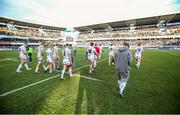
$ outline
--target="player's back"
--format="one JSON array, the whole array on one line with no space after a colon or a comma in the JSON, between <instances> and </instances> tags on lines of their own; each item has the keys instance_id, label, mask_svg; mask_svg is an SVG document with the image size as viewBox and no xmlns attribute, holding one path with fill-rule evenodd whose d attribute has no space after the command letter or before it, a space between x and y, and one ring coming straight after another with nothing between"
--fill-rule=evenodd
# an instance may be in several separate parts
<instances>
[{"instance_id":1,"label":"player's back","mask_svg":"<svg viewBox=\"0 0 180 115\"><path fill-rule=\"evenodd\" d=\"M109 49L109 53L113 53L114 47L115 46L109 46L108 51Z\"/></svg>"},{"instance_id":2,"label":"player's back","mask_svg":"<svg viewBox=\"0 0 180 115\"><path fill-rule=\"evenodd\" d=\"M88 56L94 56L95 50L95 48L91 46L90 47L89 46L87 50Z\"/></svg>"},{"instance_id":3,"label":"player's back","mask_svg":"<svg viewBox=\"0 0 180 115\"><path fill-rule=\"evenodd\" d=\"M143 48L139 46L136 48L135 54L142 54Z\"/></svg>"},{"instance_id":4,"label":"player's back","mask_svg":"<svg viewBox=\"0 0 180 115\"><path fill-rule=\"evenodd\" d=\"M71 54L71 50L69 48L65 48L63 51L63 58L65 59L69 59L69 57Z\"/></svg>"},{"instance_id":5,"label":"player's back","mask_svg":"<svg viewBox=\"0 0 180 115\"><path fill-rule=\"evenodd\" d=\"M95 49L98 55L100 52L100 51L99 47L95 47Z\"/></svg>"},{"instance_id":6,"label":"player's back","mask_svg":"<svg viewBox=\"0 0 180 115\"><path fill-rule=\"evenodd\" d=\"M19 50L20 56L24 56L25 54L23 53L26 53L26 47L22 45L22 46L19 47Z\"/></svg>"},{"instance_id":7,"label":"player's back","mask_svg":"<svg viewBox=\"0 0 180 115\"><path fill-rule=\"evenodd\" d=\"M58 47L56 46L55 46L52 48L53 56L57 56L58 51Z\"/></svg>"},{"instance_id":8,"label":"player's back","mask_svg":"<svg viewBox=\"0 0 180 115\"><path fill-rule=\"evenodd\" d=\"M42 56L43 50L44 49L42 45L41 45L37 47L37 57L38 57Z\"/></svg>"},{"instance_id":9,"label":"player's back","mask_svg":"<svg viewBox=\"0 0 180 115\"><path fill-rule=\"evenodd\" d=\"M27 52L26 51L25 45L24 47L23 45L19 47L19 51L21 52L25 52L23 51Z\"/></svg>"},{"instance_id":10,"label":"player's back","mask_svg":"<svg viewBox=\"0 0 180 115\"><path fill-rule=\"evenodd\" d=\"M46 51L47 57L51 57L52 56L52 52L51 48L48 48Z\"/></svg>"}]
</instances>

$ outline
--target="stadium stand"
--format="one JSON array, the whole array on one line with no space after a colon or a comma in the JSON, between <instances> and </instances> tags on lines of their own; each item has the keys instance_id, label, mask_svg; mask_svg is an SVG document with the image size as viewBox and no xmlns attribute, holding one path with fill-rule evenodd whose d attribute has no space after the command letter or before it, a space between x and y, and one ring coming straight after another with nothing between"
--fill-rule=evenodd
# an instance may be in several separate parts
<instances>
[{"instance_id":1,"label":"stadium stand","mask_svg":"<svg viewBox=\"0 0 180 115\"><path fill-rule=\"evenodd\" d=\"M139 19L135 19L122 21L99 24L79 27L74 28L82 33L79 36L78 45L82 47L84 47L91 42L95 42L103 45L104 46L108 46L109 44L120 45L125 41L129 43L132 48L136 46L138 42L141 42L144 47L150 47L150 48L154 47L175 46L179 46L180 38L180 15L179 13L177 14L164 15L160 16L152 17Z\"/></svg>"},{"instance_id":2,"label":"stadium stand","mask_svg":"<svg viewBox=\"0 0 180 115\"><path fill-rule=\"evenodd\" d=\"M109 46L109 44L120 45L125 41L130 44L131 48L135 47L139 41L144 47L151 48L175 46L178 47L180 46L180 13L176 14L172 14L152 17L137 19L128 20L98 24L86 26L77 27L73 28L81 33L80 34L77 40L77 47L87 47L90 42L95 42L105 47ZM61 31L65 31L65 28L55 27L38 24L35 24L16 20L0 17L0 47L1 49L5 47L9 48L14 49L20 45L25 42L32 46L38 45L40 41L57 41L61 42Z\"/></svg>"},{"instance_id":3,"label":"stadium stand","mask_svg":"<svg viewBox=\"0 0 180 115\"><path fill-rule=\"evenodd\" d=\"M26 43L31 46L35 46L39 45L40 41L50 41L48 40L54 41L58 41L60 36L61 31L62 31L66 28L61 28L49 26L37 24L30 23L16 20L6 18L2 17L0 17L0 49L4 49L9 50L15 49L24 43Z\"/></svg>"}]
</instances>

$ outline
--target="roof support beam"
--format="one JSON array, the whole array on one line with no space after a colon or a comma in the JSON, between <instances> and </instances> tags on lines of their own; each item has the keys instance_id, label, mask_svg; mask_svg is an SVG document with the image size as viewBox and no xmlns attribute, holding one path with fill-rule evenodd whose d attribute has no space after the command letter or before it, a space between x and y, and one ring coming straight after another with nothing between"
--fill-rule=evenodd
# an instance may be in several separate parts
<instances>
[{"instance_id":1,"label":"roof support beam","mask_svg":"<svg viewBox=\"0 0 180 115\"><path fill-rule=\"evenodd\" d=\"M126 21L127 27L130 27L131 24L135 24L133 25L136 26L136 20L134 19L132 20L130 20Z\"/></svg>"},{"instance_id":2,"label":"roof support beam","mask_svg":"<svg viewBox=\"0 0 180 115\"><path fill-rule=\"evenodd\" d=\"M169 15L161 16L158 21L159 24L159 22L164 20L166 24L167 23L169 22L175 17L175 13L174 15Z\"/></svg>"}]
</instances>

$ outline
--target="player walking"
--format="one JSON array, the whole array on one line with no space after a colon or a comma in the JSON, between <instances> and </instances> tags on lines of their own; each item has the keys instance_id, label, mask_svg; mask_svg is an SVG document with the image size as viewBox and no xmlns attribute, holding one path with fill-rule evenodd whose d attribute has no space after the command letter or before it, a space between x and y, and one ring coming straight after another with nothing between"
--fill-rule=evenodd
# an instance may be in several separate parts
<instances>
[{"instance_id":1,"label":"player walking","mask_svg":"<svg viewBox=\"0 0 180 115\"><path fill-rule=\"evenodd\" d=\"M60 56L59 58L59 53L57 45L54 45L52 49L52 53L53 65L53 69L56 70L54 69L59 68L59 62Z\"/></svg>"},{"instance_id":2,"label":"player walking","mask_svg":"<svg viewBox=\"0 0 180 115\"><path fill-rule=\"evenodd\" d=\"M118 51L115 54L115 63L118 75L118 82L120 91L119 92L122 98L123 96L123 92L125 88L130 75L130 70L131 58L131 54L129 50L129 43L128 45L126 42L123 43L123 47L116 50Z\"/></svg>"},{"instance_id":3,"label":"player walking","mask_svg":"<svg viewBox=\"0 0 180 115\"><path fill-rule=\"evenodd\" d=\"M111 44L108 49L109 53L109 67L111 64L111 62L113 66L114 64L114 48L113 44Z\"/></svg>"},{"instance_id":4,"label":"player walking","mask_svg":"<svg viewBox=\"0 0 180 115\"><path fill-rule=\"evenodd\" d=\"M62 51L63 59L63 69L61 73L61 79L65 79L64 76L65 71L68 66L69 69L69 73L71 78L73 76L72 73L72 58L71 51L68 46L70 45L66 44L64 50Z\"/></svg>"},{"instance_id":5,"label":"player walking","mask_svg":"<svg viewBox=\"0 0 180 115\"><path fill-rule=\"evenodd\" d=\"M103 49L101 45L102 44L99 44L99 48L100 52L99 53L99 57L97 58L101 59L101 57Z\"/></svg>"},{"instance_id":6,"label":"player walking","mask_svg":"<svg viewBox=\"0 0 180 115\"><path fill-rule=\"evenodd\" d=\"M89 74L92 74L93 70L93 66L95 58L95 53L96 51L94 47L93 48L94 44L95 43L90 43L90 45L87 50L86 53L86 58L89 62Z\"/></svg>"},{"instance_id":7,"label":"player walking","mask_svg":"<svg viewBox=\"0 0 180 115\"><path fill-rule=\"evenodd\" d=\"M37 48L37 56L38 62L36 66L35 73L41 73L39 71L39 67L43 62L43 54L44 48L42 44L40 44ZM45 70L45 66L43 64L43 66Z\"/></svg>"},{"instance_id":8,"label":"player walking","mask_svg":"<svg viewBox=\"0 0 180 115\"><path fill-rule=\"evenodd\" d=\"M47 60L48 64L46 68L45 66L45 73L49 68L49 73L52 73L52 62L53 64L52 57L52 46L50 44L49 47L46 51Z\"/></svg>"},{"instance_id":9,"label":"player walking","mask_svg":"<svg viewBox=\"0 0 180 115\"><path fill-rule=\"evenodd\" d=\"M98 46L97 45L96 43L95 46L96 47L94 47L96 51L95 52L94 67L95 68L96 68L97 62L99 56L100 50Z\"/></svg>"},{"instance_id":10,"label":"player walking","mask_svg":"<svg viewBox=\"0 0 180 115\"><path fill-rule=\"evenodd\" d=\"M28 71L32 69L28 67L27 62L27 58L26 47L25 46L27 45L23 44L24 45L20 46L18 50L19 50L19 55L21 62L18 67L16 71L18 73L22 72L21 69L23 65L25 66Z\"/></svg>"},{"instance_id":11,"label":"player walking","mask_svg":"<svg viewBox=\"0 0 180 115\"><path fill-rule=\"evenodd\" d=\"M141 59L143 51L143 48L142 48L140 43L138 43L138 47L136 49L135 54L136 66L139 70L140 67Z\"/></svg>"}]
</instances>

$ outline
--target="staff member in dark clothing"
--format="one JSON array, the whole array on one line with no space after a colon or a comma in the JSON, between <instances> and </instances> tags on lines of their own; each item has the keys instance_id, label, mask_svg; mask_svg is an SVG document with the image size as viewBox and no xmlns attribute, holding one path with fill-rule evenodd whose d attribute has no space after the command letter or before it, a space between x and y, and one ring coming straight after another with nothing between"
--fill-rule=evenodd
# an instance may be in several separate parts
<instances>
[{"instance_id":1,"label":"staff member in dark clothing","mask_svg":"<svg viewBox=\"0 0 180 115\"><path fill-rule=\"evenodd\" d=\"M123 92L125 88L130 75L130 67L132 58L131 57L131 52L129 50L129 44L125 42L124 41L123 46L122 48L118 48L116 52L115 53L115 63L118 75L118 82L120 91L119 92L120 96L123 97Z\"/></svg>"},{"instance_id":2,"label":"staff member in dark clothing","mask_svg":"<svg viewBox=\"0 0 180 115\"><path fill-rule=\"evenodd\" d=\"M33 48L32 47L28 47L27 51L29 60L29 62L32 62L32 56Z\"/></svg>"}]
</instances>

